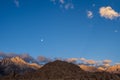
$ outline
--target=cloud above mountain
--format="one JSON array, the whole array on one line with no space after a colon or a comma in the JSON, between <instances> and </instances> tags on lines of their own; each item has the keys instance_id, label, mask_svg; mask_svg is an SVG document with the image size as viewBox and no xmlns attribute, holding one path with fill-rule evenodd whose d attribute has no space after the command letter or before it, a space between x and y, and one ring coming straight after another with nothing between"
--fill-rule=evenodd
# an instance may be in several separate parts
<instances>
[{"instance_id":1,"label":"cloud above mountain","mask_svg":"<svg viewBox=\"0 0 120 80\"><path fill-rule=\"evenodd\" d=\"M96 61L91 59L89 60L88 60L84 58L80 58L81 61L86 64L93 65L97 63Z\"/></svg>"},{"instance_id":2,"label":"cloud above mountain","mask_svg":"<svg viewBox=\"0 0 120 80\"><path fill-rule=\"evenodd\" d=\"M91 11L87 11L87 17L91 19L92 17L93 19L93 12Z\"/></svg>"},{"instance_id":3,"label":"cloud above mountain","mask_svg":"<svg viewBox=\"0 0 120 80\"><path fill-rule=\"evenodd\" d=\"M52 59L42 56L38 56L37 59L38 62L40 63L44 63L44 64L52 61Z\"/></svg>"},{"instance_id":4,"label":"cloud above mountain","mask_svg":"<svg viewBox=\"0 0 120 80\"><path fill-rule=\"evenodd\" d=\"M109 67L112 61L110 60L103 60L103 64L105 67Z\"/></svg>"},{"instance_id":5,"label":"cloud above mountain","mask_svg":"<svg viewBox=\"0 0 120 80\"><path fill-rule=\"evenodd\" d=\"M66 61L72 63L76 63L79 59L80 58L69 58L64 61Z\"/></svg>"},{"instance_id":6,"label":"cloud above mountain","mask_svg":"<svg viewBox=\"0 0 120 80\"><path fill-rule=\"evenodd\" d=\"M113 61L110 60L103 60L103 64L109 64Z\"/></svg>"},{"instance_id":7,"label":"cloud above mountain","mask_svg":"<svg viewBox=\"0 0 120 80\"><path fill-rule=\"evenodd\" d=\"M50 0L52 3L56 5L56 4L60 6L58 7L68 10L69 9L73 9L74 8L74 4L73 4L72 0Z\"/></svg>"},{"instance_id":8,"label":"cloud above mountain","mask_svg":"<svg viewBox=\"0 0 120 80\"><path fill-rule=\"evenodd\" d=\"M112 20L116 18L120 17L120 14L113 9L111 8L113 7L108 6L106 7L101 7L99 10L100 16L105 18L108 19Z\"/></svg>"},{"instance_id":9,"label":"cloud above mountain","mask_svg":"<svg viewBox=\"0 0 120 80\"><path fill-rule=\"evenodd\" d=\"M106 66L106 67L111 65L112 60L107 60L109 59L103 60L99 60L101 61L97 60L90 59L82 58L69 58L65 60L68 62L75 63L80 62L87 65L93 65L100 66L98 65Z\"/></svg>"},{"instance_id":10,"label":"cloud above mountain","mask_svg":"<svg viewBox=\"0 0 120 80\"><path fill-rule=\"evenodd\" d=\"M59 0L61 4L64 4L66 2L63 0Z\"/></svg>"},{"instance_id":11,"label":"cloud above mountain","mask_svg":"<svg viewBox=\"0 0 120 80\"><path fill-rule=\"evenodd\" d=\"M19 0L14 0L14 5L15 3L16 7L19 7L19 3L20 5Z\"/></svg>"},{"instance_id":12,"label":"cloud above mountain","mask_svg":"<svg viewBox=\"0 0 120 80\"><path fill-rule=\"evenodd\" d=\"M55 58L57 57L53 58L49 58L44 56L41 56L41 55L36 58L36 59L29 55L30 54L25 53L23 54L9 53L0 52L0 59L5 58L10 58L19 56L21 58L27 62L32 63L46 64L46 63L57 60L66 61L70 63L79 64L80 63L88 65L90 65L103 66L107 67L111 65L112 60L109 60L107 59L99 61L91 59L81 58Z\"/></svg>"}]
</instances>

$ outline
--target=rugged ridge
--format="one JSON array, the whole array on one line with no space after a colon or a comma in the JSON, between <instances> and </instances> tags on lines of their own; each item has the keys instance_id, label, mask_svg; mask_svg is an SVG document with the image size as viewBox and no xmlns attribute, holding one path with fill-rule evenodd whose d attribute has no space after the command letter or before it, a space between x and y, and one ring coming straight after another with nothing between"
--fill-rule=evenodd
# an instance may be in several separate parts
<instances>
[{"instance_id":1,"label":"rugged ridge","mask_svg":"<svg viewBox=\"0 0 120 80\"><path fill-rule=\"evenodd\" d=\"M120 64L112 66L111 66L106 69L107 72L114 73L119 73L120 75Z\"/></svg>"},{"instance_id":2,"label":"rugged ridge","mask_svg":"<svg viewBox=\"0 0 120 80\"><path fill-rule=\"evenodd\" d=\"M40 68L40 66L34 63L31 63L31 64L24 61L22 58L18 57L14 57L12 58L6 58L2 60L1 59L0 65L0 69L2 69L2 74L0 75L8 75L13 72L18 73L23 73L27 71L34 71Z\"/></svg>"},{"instance_id":3,"label":"rugged ridge","mask_svg":"<svg viewBox=\"0 0 120 80\"><path fill-rule=\"evenodd\" d=\"M78 65L71 63L69 63L64 61L56 60L58 61L50 62L46 64L42 67L35 71L31 71L33 72L25 71L27 72L23 73L23 75L16 73L12 73L7 76L0 77L0 80L120 80L120 74L110 73L104 71L102 72L90 72L82 70ZM11 67L14 69L17 67L15 65ZM2 67L0 70L3 70ZM3 72L1 71L0 71L1 73ZM20 69L15 69L18 70Z\"/></svg>"},{"instance_id":4,"label":"rugged ridge","mask_svg":"<svg viewBox=\"0 0 120 80\"><path fill-rule=\"evenodd\" d=\"M26 74L22 76L18 76L14 79L18 79L18 80L22 78L24 78L23 80L29 79L34 80L120 80L120 79L119 75L115 74L113 74L105 72L88 72L84 71L77 65L63 61L60 61L59 60L52 62L48 63L38 70L36 72L32 73L26 73Z\"/></svg>"},{"instance_id":5,"label":"rugged ridge","mask_svg":"<svg viewBox=\"0 0 120 80\"><path fill-rule=\"evenodd\" d=\"M48 63L49 64L44 65L44 67L40 68L36 73L40 75L42 79L43 77L43 79L46 78L57 78L55 79L60 78L69 78L76 77L76 74L80 74L84 72L81 68L78 68L80 67L74 64L63 61L57 60L56 61Z\"/></svg>"},{"instance_id":6,"label":"rugged ridge","mask_svg":"<svg viewBox=\"0 0 120 80\"><path fill-rule=\"evenodd\" d=\"M40 65L39 65L35 63L29 63L25 62L22 58L18 57L15 57L11 58L6 58L1 61L1 66L5 66L12 65L12 64L20 67L21 68L27 68L28 67L36 69L40 68Z\"/></svg>"}]
</instances>

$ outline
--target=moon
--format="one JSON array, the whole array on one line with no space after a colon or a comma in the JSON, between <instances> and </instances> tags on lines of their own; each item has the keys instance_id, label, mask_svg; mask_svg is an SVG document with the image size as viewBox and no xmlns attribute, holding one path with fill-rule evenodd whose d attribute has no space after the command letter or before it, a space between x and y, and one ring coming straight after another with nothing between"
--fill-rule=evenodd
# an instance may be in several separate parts
<instances>
[{"instance_id":1,"label":"moon","mask_svg":"<svg viewBox=\"0 0 120 80\"><path fill-rule=\"evenodd\" d=\"M43 39L39 40L42 42L45 40Z\"/></svg>"},{"instance_id":2,"label":"moon","mask_svg":"<svg viewBox=\"0 0 120 80\"><path fill-rule=\"evenodd\" d=\"M113 31L117 33L119 31L117 30Z\"/></svg>"}]
</instances>

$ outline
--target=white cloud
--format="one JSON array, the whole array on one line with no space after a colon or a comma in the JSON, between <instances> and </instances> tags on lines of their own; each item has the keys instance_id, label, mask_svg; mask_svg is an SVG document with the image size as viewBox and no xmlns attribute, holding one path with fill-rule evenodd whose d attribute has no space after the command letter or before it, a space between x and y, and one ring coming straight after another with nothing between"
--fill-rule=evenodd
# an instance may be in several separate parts
<instances>
[{"instance_id":1,"label":"white cloud","mask_svg":"<svg viewBox=\"0 0 120 80\"><path fill-rule=\"evenodd\" d=\"M37 59L40 63L47 63L53 61L49 58L47 58L43 56L38 56Z\"/></svg>"},{"instance_id":2,"label":"white cloud","mask_svg":"<svg viewBox=\"0 0 120 80\"><path fill-rule=\"evenodd\" d=\"M85 64L94 65L98 65L96 66L102 65L106 67L110 66L110 64L112 61L111 60L107 60L107 59L102 61L98 61L90 59L80 58L81 61Z\"/></svg>"},{"instance_id":3,"label":"white cloud","mask_svg":"<svg viewBox=\"0 0 120 80\"><path fill-rule=\"evenodd\" d=\"M120 63L115 63L115 65L120 65Z\"/></svg>"},{"instance_id":4,"label":"white cloud","mask_svg":"<svg viewBox=\"0 0 120 80\"><path fill-rule=\"evenodd\" d=\"M63 8L67 10L69 9L73 9L74 8L74 4L73 4L72 0L49 0L54 3L52 4L56 4L60 6L60 8Z\"/></svg>"},{"instance_id":5,"label":"white cloud","mask_svg":"<svg viewBox=\"0 0 120 80\"><path fill-rule=\"evenodd\" d=\"M59 0L61 4L64 4L66 2L63 0Z\"/></svg>"},{"instance_id":6,"label":"white cloud","mask_svg":"<svg viewBox=\"0 0 120 80\"><path fill-rule=\"evenodd\" d=\"M50 1L54 3L52 4L56 4L56 0L51 0Z\"/></svg>"},{"instance_id":7,"label":"white cloud","mask_svg":"<svg viewBox=\"0 0 120 80\"><path fill-rule=\"evenodd\" d=\"M75 63L80 59L76 58L69 58L64 61L66 61L71 63Z\"/></svg>"},{"instance_id":8,"label":"white cloud","mask_svg":"<svg viewBox=\"0 0 120 80\"><path fill-rule=\"evenodd\" d=\"M90 65L96 64L96 61L92 60L86 60L87 65L88 64L92 64Z\"/></svg>"},{"instance_id":9,"label":"white cloud","mask_svg":"<svg viewBox=\"0 0 120 80\"><path fill-rule=\"evenodd\" d=\"M115 18L120 17L120 14L113 9L109 6L105 7L101 7L99 11L101 17L105 17L107 19L111 19L111 20Z\"/></svg>"},{"instance_id":10,"label":"white cloud","mask_svg":"<svg viewBox=\"0 0 120 80\"><path fill-rule=\"evenodd\" d=\"M18 6L19 8L19 0L14 0L14 2L17 8Z\"/></svg>"},{"instance_id":11,"label":"white cloud","mask_svg":"<svg viewBox=\"0 0 120 80\"><path fill-rule=\"evenodd\" d=\"M113 61L110 60L103 60L103 64L109 64Z\"/></svg>"},{"instance_id":12,"label":"white cloud","mask_svg":"<svg viewBox=\"0 0 120 80\"><path fill-rule=\"evenodd\" d=\"M103 64L104 67L109 67L111 65L109 64Z\"/></svg>"},{"instance_id":13,"label":"white cloud","mask_svg":"<svg viewBox=\"0 0 120 80\"><path fill-rule=\"evenodd\" d=\"M80 58L81 61L87 64L92 65L96 64L96 61L94 60L88 60L84 58Z\"/></svg>"},{"instance_id":14,"label":"white cloud","mask_svg":"<svg viewBox=\"0 0 120 80\"><path fill-rule=\"evenodd\" d=\"M69 3L65 5L65 9L73 9L74 7L75 6L71 3Z\"/></svg>"},{"instance_id":15,"label":"white cloud","mask_svg":"<svg viewBox=\"0 0 120 80\"><path fill-rule=\"evenodd\" d=\"M84 58L80 58L81 61L87 60Z\"/></svg>"},{"instance_id":16,"label":"white cloud","mask_svg":"<svg viewBox=\"0 0 120 80\"><path fill-rule=\"evenodd\" d=\"M94 7L97 5L93 4L91 5Z\"/></svg>"},{"instance_id":17,"label":"white cloud","mask_svg":"<svg viewBox=\"0 0 120 80\"><path fill-rule=\"evenodd\" d=\"M96 61L94 60L88 60L84 58L69 58L65 60L65 61L73 63L75 63L80 60L84 63L87 64L92 65L96 64Z\"/></svg>"},{"instance_id":18,"label":"white cloud","mask_svg":"<svg viewBox=\"0 0 120 80\"><path fill-rule=\"evenodd\" d=\"M91 11L87 11L87 17L89 18L93 18L93 12Z\"/></svg>"}]
</instances>

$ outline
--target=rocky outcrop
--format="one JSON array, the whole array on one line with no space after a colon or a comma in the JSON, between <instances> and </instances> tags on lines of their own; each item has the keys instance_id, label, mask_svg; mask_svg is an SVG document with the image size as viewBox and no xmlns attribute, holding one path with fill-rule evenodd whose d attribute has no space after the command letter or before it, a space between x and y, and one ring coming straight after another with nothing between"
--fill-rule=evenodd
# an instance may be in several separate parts
<instances>
[{"instance_id":1,"label":"rocky outcrop","mask_svg":"<svg viewBox=\"0 0 120 80\"><path fill-rule=\"evenodd\" d=\"M26 72L22 75L14 73L14 72L9 75L4 77L0 77L0 80L120 80L120 78L119 74L110 73L106 72L102 71L104 72L90 72L82 70L79 66L74 64L63 61L56 60L58 61L51 62L46 64L42 67L36 71L34 72L30 72L28 71Z\"/></svg>"},{"instance_id":2,"label":"rocky outcrop","mask_svg":"<svg viewBox=\"0 0 120 80\"><path fill-rule=\"evenodd\" d=\"M0 63L0 69L2 70L0 74L3 75L8 75L13 72L17 73L21 73L20 74L25 72L28 71L34 71L40 68L40 66L34 63L30 63L32 64L26 62L22 59L19 57L15 57L11 58L7 58L3 59Z\"/></svg>"},{"instance_id":3,"label":"rocky outcrop","mask_svg":"<svg viewBox=\"0 0 120 80\"><path fill-rule=\"evenodd\" d=\"M51 62L45 65L34 73L26 73L26 74L22 76L18 76L14 79L20 79L22 78L24 80L28 79L35 80L120 80L120 77L118 75L105 72L87 72L83 70L77 65L70 63L64 62L66 61L62 61L56 60L58 61Z\"/></svg>"},{"instance_id":4,"label":"rocky outcrop","mask_svg":"<svg viewBox=\"0 0 120 80\"><path fill-rule=\"evenodd\" d=\"M111 66L106 69L107 72L114 73L119 73L120 75L120 64L118 65Z\"/></svg>"}]
</instances>

